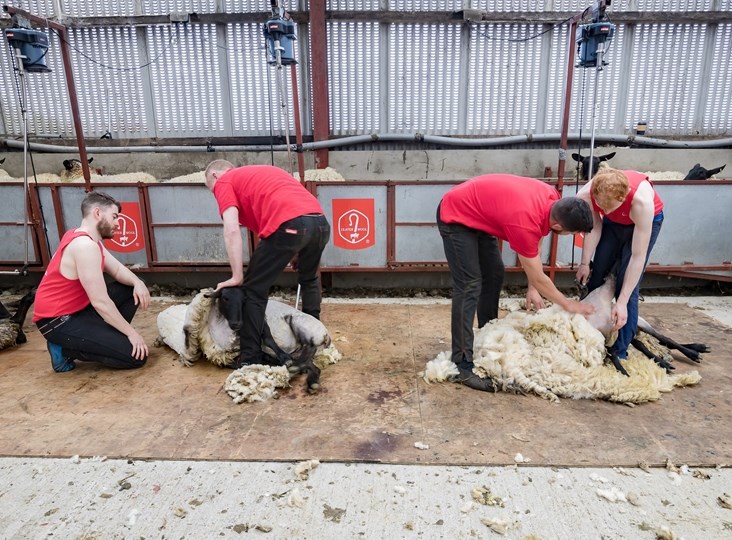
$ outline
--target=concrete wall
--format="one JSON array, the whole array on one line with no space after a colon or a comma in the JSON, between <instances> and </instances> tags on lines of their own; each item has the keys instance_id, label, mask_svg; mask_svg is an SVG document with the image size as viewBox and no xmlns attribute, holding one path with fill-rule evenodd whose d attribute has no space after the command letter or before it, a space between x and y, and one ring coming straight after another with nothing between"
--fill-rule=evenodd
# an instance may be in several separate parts
<instances>
[{"instance_id":1,"label":"concrete wall","mask_svg":"<svg viewBox=\"0 0 732 540\"><path fill-rule=\"evenodd\" d=\"M551 167L555 176L557 171L558 149L475 149L462 150L355 151L351 150L333 151L329 153L330 166L336 169L348 180L443 180L464 179L490 172L502 172L533 177L543 177L545 167ZM267 152L254 153L230 152L162 153L125 153L115 154L90 152L89 156L94 158L93 165L104 169L107 174L140 171L147 172L162 180L203 170L212 159L227 159L236 165L253 164L270 164L273 156ZM614 151L618 154L609 162L613 167L650 171L663 171L676 170L686 173L697 162L710 169L727 163L728 167L721 176L732 179L732 149L712 149L698 150L617 148L608 146L596 150L596 156ZM62 160L79 156L74 154L44 154L33 152L33 158L37 172L62 172ZM23 152L2 152L0 156L7 158L2 167L15 177L23 175ZM576 164L570 157L577 148L569 148L565 178L572 178ZM275 153L275 165L288 169L287 153ZM314 168L314 153L305 153L306 168ZM293 170L297 170L296 154L292 154Z\"/></svg>"}]
</instances>

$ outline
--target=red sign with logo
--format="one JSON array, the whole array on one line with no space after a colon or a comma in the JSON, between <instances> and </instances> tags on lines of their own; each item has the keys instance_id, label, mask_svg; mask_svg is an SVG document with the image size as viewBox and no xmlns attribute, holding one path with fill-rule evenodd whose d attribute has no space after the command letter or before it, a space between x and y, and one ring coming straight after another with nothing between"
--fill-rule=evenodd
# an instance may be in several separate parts
<instances>
[{"instance_id":1,"label":"red sign with logo","mask_svg":"<svg viewBox=\"0 0 732 540\"><path fill-rule=\"evenodd\" d=\"M118 228L115 230L113 239L104 240L105 247L110 251L122 253L135 252L145 248L142 227L142 221L138 202L121 202L122 211L119 213Z\"/></svg>"},{"instance_id":2,"label":"red sign with logo","mask_svg":"<svg viewBox=\"0 0 732 540\"><path fill-rule=\"evenodd\" d=\"M373 247L375 234L374 227L374 199L332 199L332 213L335 226L334 245L339 248L355 250Z\"/></svg>"}]
</instances>

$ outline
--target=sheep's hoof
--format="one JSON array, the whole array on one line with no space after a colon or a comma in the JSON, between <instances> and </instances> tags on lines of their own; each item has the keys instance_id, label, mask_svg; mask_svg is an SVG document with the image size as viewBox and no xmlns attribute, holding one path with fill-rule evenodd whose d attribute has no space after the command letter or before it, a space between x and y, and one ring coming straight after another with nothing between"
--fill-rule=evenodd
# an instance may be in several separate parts
<instances>
[{"instance_id":1,"label":"sheep's hoof","mask_svg":"<svg viewBox=\"0 0 732 540\"><path fill-rule=\"evenodd\" d=\"M317 383L315 383L313 384L308 386L307 390L309 394L315 394L319 391L320 387L321 386Z\"/></svg>"},{"instance_id":2,"label":"sheep's hoof","mask_svg":"<svg viewBox=\"0 0 732 540\"><path fill-rule=\"evenodd\" d=\"M293 364L290 364L287 368L289 373L295 375L293 374L297 374L301 372L301 366Z\"/></svg>"},{"instance_id":3,"label":"sheep's hoof","mask_svg":"<svg viewBox=\"0 0 732 540\"><path fill-rule=\"evenodd\" d=\"M627 377L629 377L630 376L623 366L622 365L621 361L617 355L613 353L610 353L609 356L612 363L615 368L622 374Z\"/></svg>"}]
</instances>

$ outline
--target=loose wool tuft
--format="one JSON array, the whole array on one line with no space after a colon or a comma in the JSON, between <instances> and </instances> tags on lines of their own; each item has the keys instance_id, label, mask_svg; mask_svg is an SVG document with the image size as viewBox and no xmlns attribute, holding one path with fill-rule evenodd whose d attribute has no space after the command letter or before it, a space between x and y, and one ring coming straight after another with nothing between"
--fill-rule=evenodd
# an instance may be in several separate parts
<instances>
[{"instance_id":1,"label":"loose wool tuft","mask_svg":"<svg viewBox=\"0 0 732 540\"><path fill-rule=\"evenodd\" d=\"M659 399L662 393L671 391L675 387L697 384L701 378L697 371L676 375L668 375L665 370L632 348L629 352L629 358L622 364L631 376L627 378L610 365L605 365L605 337L582 316L570 314L555 305L536 313L514 312L501 319L493 320L476 333L474 344L474 372L483 377L491 377L499 388L533 393L551 401L558 402L560 398L585 399L599 399L624 403L642 403ZM450 353L444 351L426 365L424 377L428 382L450 380L451 374L446 362L450 363Z\"/></svg>"},{"instance_id":2,"label":"loose wool tuft","mask_svg":"<svg viewBox=\"0 0 732 540\"><path fill-rule=\"evenodd\" d=\"M188 183L203 184L205 181L205 172L203 171L196 172L171 178L165 181L167 183Z\"/></svg>"},{"instance_id":3,"label":"loose wool tuft","mask_svg":"<svg viewBox=\"0 0 732 540\"><path fill-rule=\"evenodd\" d=\"M319 182L330 181L345 181L345 178L336 170L330 167L326 167L325 169L308 169L304 171L304 176L306 181L315 181Z\"/></svg>"},{"instance_id":4,"label":"loose wool tuft","mask_svg":"<svg viewBox=\"0 0 732 540\"><path fill-rule=\"evenodd\" d=\"M332 343L330 345L317 352L313 360L314 364L321 370L325 368L326 366L335 364L342 359L342 355Z\"/></svg>"},{"instance_id":5,"label":"loose wool tuft","mask_svg":"<svg viewBox=\"0 0 732 540\"><path fill-rule=\"evenodd\" d=\"M15 346L18 335L18 325L8 319L2 319L0 322L0 351Z\"/></svg>"},{"instance_id":6,"label":"loose wool tuft","mask_svg":"<svg viewBox=\"0 0 732 540\"><path fill-rule=\"evenodd\" d=\"M685 173L678 171L649 171L642 173L649 177L649 179L653 181L658 180L681 180L685 177Z\"/></svg>"},{"instance_id":7,"label":"loose wool tuft","mask_svg":"<svg viewBox=\"0 0 732 540\"><path fill-rule=\"evenodd\" d=\"M262 401L278 397L277 388L288 387L290 375L287 369L282 366L276 367L260 365L249 365L234 371L228 376L223 388L235 403Z\"/></svg>"}]
</instances>

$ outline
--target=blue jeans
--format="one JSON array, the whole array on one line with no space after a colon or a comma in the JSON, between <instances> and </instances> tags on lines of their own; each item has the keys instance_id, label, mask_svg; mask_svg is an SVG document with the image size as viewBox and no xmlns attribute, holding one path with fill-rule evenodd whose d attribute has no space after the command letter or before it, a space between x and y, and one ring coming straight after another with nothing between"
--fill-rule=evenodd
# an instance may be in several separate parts
<instances>
[{"instance_id":1,"label":"blue jeans","mask_svg":"<svg viewBox=\"0 0 732 540\"><path fill-rule=\"evenodd\" d=\"M612 222L604 217L602 227L602 234L593 258L593 266L588 285L588 293L602 285L607 275L614 270L616 281L615 298L622 289L624 276L631 257L634 225L623 225ZM639 313L638 303L639 299L639 290L643 275L642 273L640 278L633 291L627 303L627 322L619 331L618 338L610 350L621 359L626 359L628 354L627 350L636 333ZM664 217L662 211L654 217L648 248L644 264L644 270L661 228Z\"/></svg>"},{"instance_id":2,"label":"blue jeans","mask_svg":"<svg viewBox=\"0 0 732 540\"><path fill-rule=\"evenodd\" d=\"M498 317L499 296L504 276L504 266L498 246L497 238L486 233L455 223L445 224L440 218L438 205L437 218L438 229L442 238L446 257L450 271L453 285L451 316L452 354L452 361L462 368L471 369L473 365L473 322L477 311L479 328Z\"/></svg>"}]
</instances>

